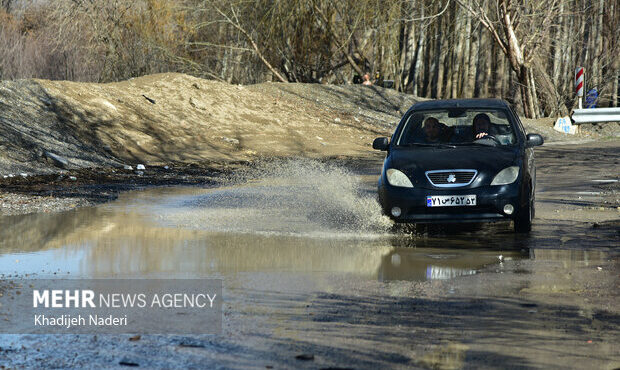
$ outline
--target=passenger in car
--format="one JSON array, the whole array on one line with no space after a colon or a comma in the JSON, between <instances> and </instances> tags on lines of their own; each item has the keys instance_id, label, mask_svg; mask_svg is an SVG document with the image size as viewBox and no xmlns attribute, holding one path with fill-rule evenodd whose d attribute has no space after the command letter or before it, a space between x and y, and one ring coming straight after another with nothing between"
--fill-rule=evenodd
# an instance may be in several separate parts
<instances>
[{"instance_id":1,"label":"passenger in car","mask_svg":"<svg viewBox=\"0 0 620 370\"><path fill-rule=\"evenodd\" d=\"M448 127L437 119L433 117L428 117L424 122L424 129L425 139L427 143L447 142L452 134L452 131L448 129Z\"/></svg>"}]
</instances>

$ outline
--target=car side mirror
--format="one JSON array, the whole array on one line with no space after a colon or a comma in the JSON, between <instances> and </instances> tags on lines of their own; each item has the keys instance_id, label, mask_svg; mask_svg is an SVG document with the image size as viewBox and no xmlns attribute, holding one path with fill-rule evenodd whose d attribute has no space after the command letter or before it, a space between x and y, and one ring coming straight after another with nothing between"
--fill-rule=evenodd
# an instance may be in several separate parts
<instances>
[{"instance_id":1,"label":"car side mirror","mask_svg":"<svg viewBox=\"0 0 620 370\"><path fill-rule=\"evenodd\" d=\"M526 146L528 148L543 145L544 141L541 135L537 134L527 134L526 139L527 137Z\"/></svg>"},{"instance_id":2,"label":"car side mirror","mask_svg":"<svg viewBox=\"0 0 620 370\"><path fill-rule=\"evenodd\" d=\"M386 137L379 137L374 140L372 145L373 147L373 149L384 151L388 150L389 144L388 138Z\"/></svg>"}]
</instances>

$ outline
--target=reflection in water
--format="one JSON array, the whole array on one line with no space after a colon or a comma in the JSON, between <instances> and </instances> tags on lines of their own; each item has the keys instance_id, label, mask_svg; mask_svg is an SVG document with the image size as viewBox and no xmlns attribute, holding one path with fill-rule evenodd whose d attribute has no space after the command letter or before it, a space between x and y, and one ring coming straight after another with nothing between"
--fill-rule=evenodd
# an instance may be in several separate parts
<instances>
[{"instance_id":1,"label":"reflection in water","mask_svg":"<svg viewBox=\"0 0 620 370\"><path fill-rule=\"evenodd\" d=\"M465 275L472 275L476 273L476 270L466 269L458 269L458 268L434 266L427 266L426 277L429 280L434 280L439 279L443 280Z\"/></svg>"},{"instance_id":2,"label":"reflection in water","mask_svg":"<svg viewBox=\"0 0 620 370\"><path fill-rule=\"evenodd\" d=\"M511 258L515 259L528 257L517 251L468 250L417 248L393 248L390 252L382 257L377 278L382 281L393 280L437 280L450 279L455 277L474 274L480 269L488 265L500 262L498 257L501 253L504 258Z\"/></svg>"},{"instance_id":3,"label":"reflection in water","mask_svg":"<svg viewBox=\"0 0 620 370\"><path fill-rule=\"evenodd\" d=\"M530 259L543 260L562 261L567 268L577 263L582 264L589 265L590 262L596 263L606 259L610 256L607 251L595 250L580 250L568 249L570 250L562 249L530 249Z\"/></svg>"}]
</instances>

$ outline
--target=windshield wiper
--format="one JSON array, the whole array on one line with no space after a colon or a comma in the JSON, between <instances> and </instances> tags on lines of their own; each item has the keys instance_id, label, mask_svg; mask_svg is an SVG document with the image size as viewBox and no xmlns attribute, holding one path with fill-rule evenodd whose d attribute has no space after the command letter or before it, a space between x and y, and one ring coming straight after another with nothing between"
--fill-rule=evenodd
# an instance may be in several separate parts
<instances>
[{"instance_id":1,"label":"windshield wiper","mask_svg":"<svg viewBox=\"0 0 620 370\"><path fill-rule=\"evenodd\" d=\"M440 143L408 143L401 146L416 146L431 147L450 148L457 148L453 145Z\"/></svg>"},{"instance_id":2,"label":"windshield wiper","mask_svg":"<svg viewBox=\"0 0 620 370\"><path fill-rule=\"evenodd\" d=\"M470 142L456 143L453 145L464 146L471 146L476 145L489 146L488 144L482 143L473 141L475 142Z\"/></svg>"},{"instance_id":3,"label":"windshield wiper","mask_svg":"<svg viewBox=\"0 0 620 370\"><path fill-rule=\"evenodd\" d=\"M475 142L456 143L453 145L462 146L485 146L499 148L505 148L510 147L502 144L498 144L492 141L490 142L477 142L473 141Z\"/></svg>"}]
</instances>

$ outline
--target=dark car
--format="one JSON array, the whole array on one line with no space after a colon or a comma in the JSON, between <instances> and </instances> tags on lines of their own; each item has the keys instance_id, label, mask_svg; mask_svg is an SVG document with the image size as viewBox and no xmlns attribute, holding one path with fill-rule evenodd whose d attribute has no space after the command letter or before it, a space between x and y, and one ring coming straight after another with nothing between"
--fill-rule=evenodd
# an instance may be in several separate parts
<instances>
[{"instance_id":1,"label":"dark car","mask_svg":"<svg viewBox=\"0 0 620 370\"><path fill-rule=\"evenodd\" d=\"M397 222L422 223L482 222L513 221L515 232L530 232L534 214L536 177L533 147L543 144L543 138L537 134L526 134L518 116L506 101L495 99L461 99L457 100L436 100L415 104L405 113L390 140L385 137L374 139L373 148L387 151L378 187L379 200L384 212Z\"/></svg>"}]
</instances>

